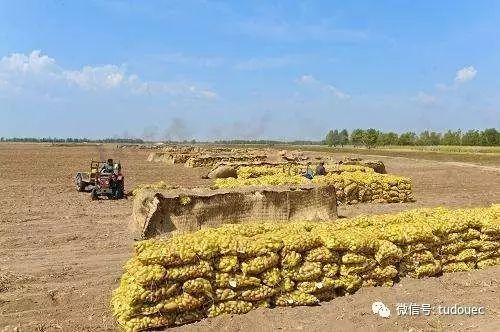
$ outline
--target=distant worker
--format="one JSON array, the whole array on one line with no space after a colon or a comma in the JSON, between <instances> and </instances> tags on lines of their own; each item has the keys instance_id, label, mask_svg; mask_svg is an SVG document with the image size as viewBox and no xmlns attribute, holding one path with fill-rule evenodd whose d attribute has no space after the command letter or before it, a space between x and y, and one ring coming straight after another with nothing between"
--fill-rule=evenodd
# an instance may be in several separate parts
<instances>
[{"instance_id":1,"label":"distant worker","mask_svg":"<svg viewBox=\"0 0 500 332\"><path fill-rule=\"evenodd\" d=\"M114 166L113 159L108 159L106 164L104 164L101 168L100 172L103 173L113 173L114 169Z\"/></svg>"},{"instance_id":2,"label":"distant worker","mask_svg":"<svg viewBox=\"0 0 500 332\"><path fill-rule=\"evenodd\" d=\"M115 163L114 166L114 173L117 174L121 173L121 163L119 162L117 163Z\"/></svg>"},{"instance_id":3,"label":"distant worker","mask_svg":"<svg viewBox=\"0 0 500 332\"><path fill-rule=\"evenodd\" d=\"M313 173L310 167L311 163L309 161L307 164L306 170L304 176L305 177L309 179L313 179Z\"/></svg>"},{"instance_id":4,"label":"distant worker","mask_svg":"<svg viewBox=\"0 0 500 332\"><path fill-rule=\"evenodd\" d=\"M326 170L324 166L324 162L322 161L321 161L316 168L316 175L326 175Z\"/></svg>"}]
</instances>

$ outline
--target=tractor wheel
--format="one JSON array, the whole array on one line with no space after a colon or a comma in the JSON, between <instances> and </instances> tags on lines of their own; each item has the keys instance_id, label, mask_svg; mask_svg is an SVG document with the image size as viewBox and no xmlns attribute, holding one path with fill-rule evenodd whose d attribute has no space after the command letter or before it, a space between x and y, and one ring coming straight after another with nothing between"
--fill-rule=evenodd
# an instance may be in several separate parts
<instances>
[{"instance_id":1,"label":"tractor wheel","mask_svg":"<svg viewBox=\"0 0 500 332\"><path fill-rule=\"evenodd\" d=\"M86 186L82 179L81 175L79 173L76 178L76 188L78 192L82 192L84 191Z\"/></svg>"},{"instance_id":2,"label":"tractor wheel","mask_svg":"<svg viewBox=\"0 0 500 332\"><path fill-rule=\"evenodd\" d=\"M93 200L93 201L98 199L98 197L97 193L95 189L94 188L91 192L91 200Z\"/></svg>"}]
</instances>

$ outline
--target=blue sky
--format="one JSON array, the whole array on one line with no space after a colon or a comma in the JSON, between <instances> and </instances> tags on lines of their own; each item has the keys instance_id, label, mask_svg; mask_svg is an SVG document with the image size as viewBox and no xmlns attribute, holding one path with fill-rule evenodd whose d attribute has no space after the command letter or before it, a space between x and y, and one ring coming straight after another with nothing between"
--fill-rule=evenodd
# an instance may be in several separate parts
<instances>
[{"instance_id":1,"label":"blue sky","mask_svg":"<svg viewBox=\"0 0 500 332\"><path fill-rule=\"evenodd\" d=\"M161 139L219 139L228 138L321 139L329 128L374 128L397 131L412 131L500 127L500 1L155 1L25 1L0 0L0 137L18 136L97 137L128 136Z\"/></svg>"}]
</instances>

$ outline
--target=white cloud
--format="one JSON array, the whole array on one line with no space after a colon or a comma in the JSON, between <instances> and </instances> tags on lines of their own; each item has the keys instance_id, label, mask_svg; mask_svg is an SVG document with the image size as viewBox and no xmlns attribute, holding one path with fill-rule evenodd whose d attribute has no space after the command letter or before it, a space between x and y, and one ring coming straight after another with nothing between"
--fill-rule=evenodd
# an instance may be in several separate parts
<instances>
[{"instance_id":1,"label":"white cloud","mask_svg":"<svg viewBox=\"0 0 500 332\"><path fill-rule=\"evenodd\" d=\"M454 90L458 88L462 84L473 79L474 79L477 74L477 70L472 66L468 66L460 69L457 71L455 76L454 83L449 85L443 83L439 83L435 85L438 90L445 91Z\"/></svg>"},{"instance_id":2,"label":"white cloud","mask_svg":"<svg viewBox=\"0 0 500 332\"><path fill-rule=\"evenodd\" d=\"M213 92L215 91L207 90L201 90L200 92L200 96L205 98L208 99L217 99L218 97L217 93Z\"/></svg>"},{"instance_id":3,"label":"white cloud","mask_svg":"<svg viewBox=\"0 0 500 332\"><path fill-rule=\"evenodd\" d=\"M457 71L455 79L455 82L459 83L463 83L471 80L476 76L477 72L477 70L472 66L468 66L470 67L465 67Z\"/></svg>"},{"instance_id":4,"label":"white cloud","mask_svg":"<svg viewBox=\"0 0 500 332\"><path fill-rule=\"evenodd\" d=\"M280 57L255 58L242 61L236 64L235 68L241 70L253 70L273 68L277 68L287 66L297 62L296 57L290 56L284 56Z\"/></svg>"},{"instance_id":5,"label":"white cloud","mask_svg":"<svg viewBox=\"0 0 500 332\"><path fill-rule=\"evenodd\" d=\"M311 75L303 75L299 77L295 82L305 84L313 84L320 83Z\"/></svg>"},{"instance_id":6,"label":"white cloud","mask_svg":"<svg viewBox=\"0 0 500 332\"><path fill-rule=\"evenodd\" d=\"M214 99L218 98L218 95L214 92L210 90L202 89L199 88L195 86L188 86L187 88L193 95L194 96L199 98Z\"/></svg>"},{"instance_id":7,"label":"white cloud","mask_svg":"<svg viewBox=\"0 0 500 332\"><path fill-rule=\"evenodd\" d=\"M245 34L255 37L288 42L298 42L312 40L331 42L358 42L368 39L368 33L364 30L348 29L338 28L332 21L324 20L317 22L289 21L285 21L278 17L272 18L263 18L259 17L257 18L245 21L239 23L241 31Z\"/></svg>"},{"instance_id":8,"label":"white cloud","mask_svg":"<svg viewBox=\"0 0 500 332\"><path fill-rule=\"evenodd\" d=\"M341 91L335 87L331 85L327 85L326 88L326 89L332 93L339 99L349 99L350 97L351 96Z\"/></svg>"},{"instance_id":9,"label":"white cloud","mask_svg":"<svg viewBox=\"0 0 500 332\"><path fill-rule=\"evenodd\" d=\"M15 53L9 56L5 56L0 59L0 71L4 72L17 73L34 73L55 72L59 70L54 59L49 57L46 55L41 55L41 50L34 50L28 55L17 53Z\"/></svg>"},{"instance_id":10,"label":"white cloud","mask_svg":"<svg viewBox=\"0 0 500 332\"><path fill-rule=\"evenodd\" d=\"M320 90L326 92L333 95L338 99L347 100L345 99L350 99L350 95L342 91L336 87L332 85L323 83L311 75L303 75L301 76L295 80L295 84L296 83L304 85L313 86L317 87Z\"/></svg>"},{"instance_id":11,"label":"white cloud","mask_svg":"<svg viewBox=\"0 0 500 332\"><path fill-rule=\"evenodd\" d=\"M119 86L128 79L130 82L130 77L127 77L123 69L113 65L106 65L102 66L95 66L97 67L85 66L81 71L64 71L64 78L69 82L77 85L85 89L115 88ZM134 76L138 79L136 75Z\"/></svg>"},{"instance_id":12,"label":"white cloud","mask_svg":"<svg viewBox=\"0 0 500 332\"><path fill-rule=\"evenodd\" d=\"M124 66L118 66L110 64L95 66L85 66L79 70L64 69L57 64L56 60L46 55L42 55L41 51L35 50L28 55L16 53L0 58L0 81L2 89L11 87L13 91L19 92L25 89L40 90L40 94L45 94L52 84L63 86L77 87L84 90L95 91L114 89L125 89L134 93L162 94L209 99L214 99L218 97L216 92L190 84L179 82L145 81L135 74L128 74Z\"/></svg>"},{"instance_id":13,"label":"white cloud","mask_svg":"<svg viewBox=\"0 0 500 332\"><path fill-rule=\"evenodd\" d=\"M178 83L156 82L152 81L146 82L142 81L135 76L130 78L124 83L134 94L156 95L170 95L179 97L186 96L193 98L210 100L214 100L219 98L218 94L211 90L198 87L193 85L182 83Z\"/></svg>"},{"instance_id":14,"label":"white cloud","mask_svg":"<svg viewBox=\"0 0 500 332\"><path fill-rule=\"evenodd\" d=\"M446 90L450 89L450 87L443 83L438 83L435 85L436 89L441 90Z\"/></svg>"},{"instance_id":15,"label":"white cloud","mask_svg":"<svg viewBox=\"0 0 500 332\"><path fill-rule=\"evenodd\" d=\"M419 92L413 99L413 100L423 104L428 104L426 105L433 104L437 101L437 100L436 96L422 92Z\"/></svg>"},{"instance_id":16,"label":"white cloud","mask_svg":"<svg viewBox=\"0 0 500 332\"><path fill-rule=\"evenodd\" d=\"M223 57L202 56L198 56L188 55L181 53L166 53L168 54L163 54L152 56L162 61L168 63L172 63L184 65L203 67L209 67L209 68L221 66L225 61Z\"/></svg>"}]
</instances>

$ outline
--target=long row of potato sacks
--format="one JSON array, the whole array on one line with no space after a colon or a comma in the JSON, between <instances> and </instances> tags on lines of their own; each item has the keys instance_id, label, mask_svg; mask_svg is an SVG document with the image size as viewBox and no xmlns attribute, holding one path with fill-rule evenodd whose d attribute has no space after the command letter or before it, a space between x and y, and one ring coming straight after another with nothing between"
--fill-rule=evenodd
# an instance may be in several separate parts
<instances>
[{"instance_id":1,"label":"long row of potato sacks","mask_svg":"<svg viewBox=\"0 0 500 332\"><path fill-rule=\"evenodd\" d=\"M265 161L268 157L265 155L238 155L233 154L229 155L204 155L194 156L188 159L185 164L186 167L202 167L213 166L219 162L254 162Z\"/></svg>"},{"instance_id":2,"label":"long row of potato sacks","mask_svg":"<svg viewBox=\"0 0 500 332\"><path fill-rule=\"evenodd\" d=\"M500 264L500 203L489 208L451 210L443 208L418 209L400 213L375 216L363 216L339 222L311 222L283 224L270 223L226 225L218 228L209 228L168 239L151 239L136 243L134 256L126 263L120 284L112 298L112 309L122 329L129 331L175 326L226 313L235 314L245 313L257 307L312 305L348 293L352 293L363 286L391 285L403 276L417 277L436 276L443 272L462 271Z\"/></svg>"},{"instance_id":3,"label":"long row of potato sacks","mask_svg":"<svg viewBox=\"0 0 500 332\"><path fill-rule=\"evenodd\" d=\"M411 179L406 177L398 176L387 174L380 174L373 171L368 171L366 167L360 169L349 167L348 170L337 173L329 173L324 176L315 176L311 181L303 176L296 173L297 167L286 170L282 167L270 168L261 168L253 170L245 169L239 170L238 178L215 179L214 188L230 188L244 186L271 185L300 184L314 183L319 184L328 184L333 185L336 189L337 199L339 203L348 204L355 204L361 202L392 203L401 202L409 202L414 201L412 190Z\"/></svg>"},{"instance_id":4,"label":"long row of potato sacks","mask_svg":"<svg viewBox=\"0 0 500 332\"><path fill-rule=\"evenodd\" d=\"M242 179L255 178L268 175L273 175L283 173L290 175L297 175L304 174L306 170L306 165L304 165L289 163L290 164L276 165L242 166L237 169L237 177ZM357 171L364 172L373 173L375 172L372 168L360 165L344 165L334 164L332 165L325 165L329 172L337 173L348 172L353 172Z\"/></svg>"}]
</instances>

